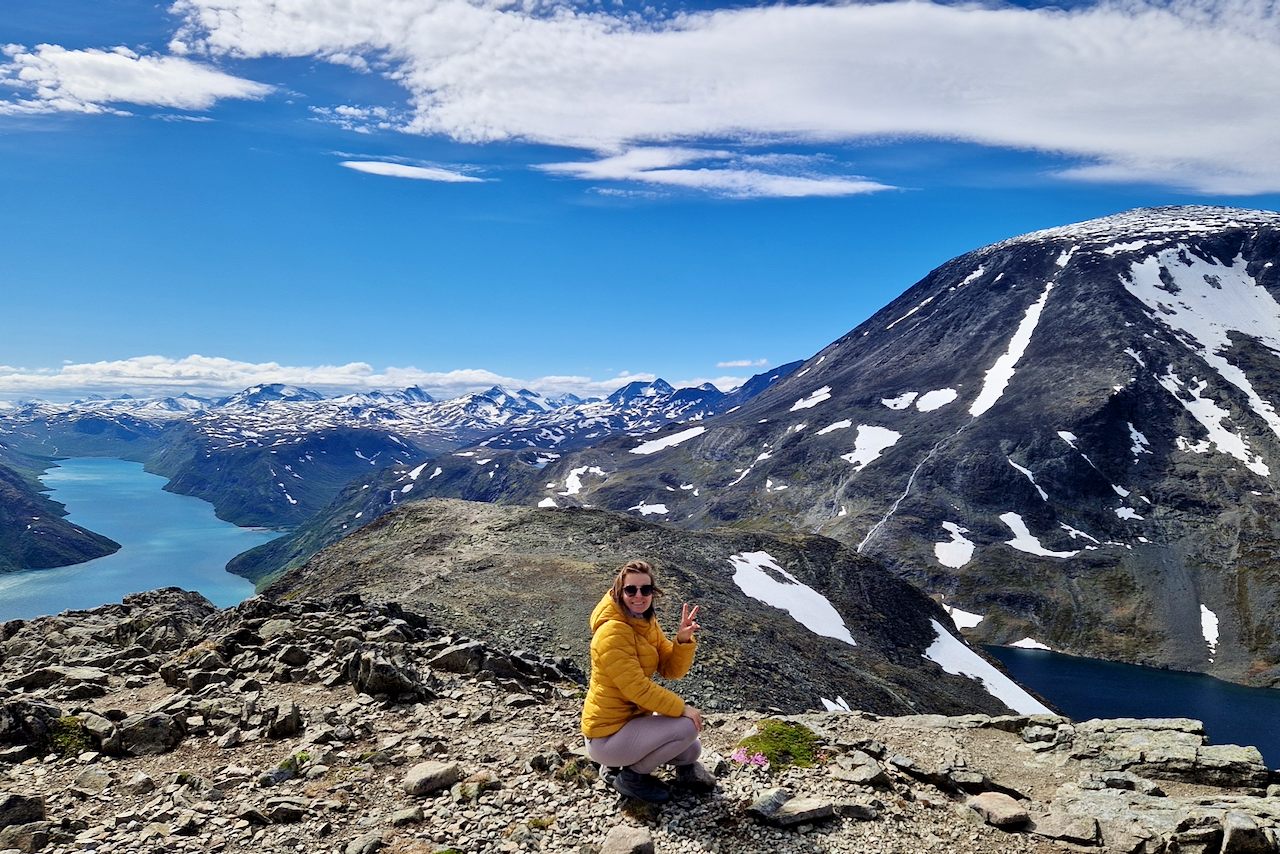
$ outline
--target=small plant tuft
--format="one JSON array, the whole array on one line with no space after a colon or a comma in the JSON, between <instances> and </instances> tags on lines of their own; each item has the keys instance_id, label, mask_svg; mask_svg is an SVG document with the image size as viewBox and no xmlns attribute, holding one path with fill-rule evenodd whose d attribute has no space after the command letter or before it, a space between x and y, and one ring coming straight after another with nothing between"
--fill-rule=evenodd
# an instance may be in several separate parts
<instances>
[{"instance_id":1,"label":"small plant tuft","mask_svg":"<svg viewBox=\"0 0 1280 854\"><path fill-rule=\"evenodd\" d=\"M74 757L86 752L97 749L96 744L80 720L75 717L62 717L53 722L50 733L50 741L53 751L63 758Z\"/></svg>"},{"instance_id":2,"label":"small plant tuft","mask_svg":"<svg viewBox=\"0 0 1280 854\"><path fill-rule=\"evenodd\" d=\"M757 733L741 740L731 758L741 763L759 766L767 764L774 770L780 770L790 765L809 767L826 758L826 754L821 750L817 736L801 724L768 718L756 723Z\"/></svg>"}]
</instances>

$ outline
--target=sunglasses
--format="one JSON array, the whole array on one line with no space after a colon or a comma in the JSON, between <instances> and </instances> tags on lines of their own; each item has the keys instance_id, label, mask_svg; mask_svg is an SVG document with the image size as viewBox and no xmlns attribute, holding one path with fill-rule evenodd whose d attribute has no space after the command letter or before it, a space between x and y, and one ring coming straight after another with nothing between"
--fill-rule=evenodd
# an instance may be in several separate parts
<instances>
[{"instance_id":1,"label":"sunglasses","mask_svg":"<svg viewBox=\"0 0 1280 854\"><path fill-rule=\"evenodd\" d=\"M634 596L638 594L644 596L650 596L653 592L653 585L646 584L638 587L634 585L628 585L623 587L623 592L628 596Z\"/></svg>"}]
</instances>

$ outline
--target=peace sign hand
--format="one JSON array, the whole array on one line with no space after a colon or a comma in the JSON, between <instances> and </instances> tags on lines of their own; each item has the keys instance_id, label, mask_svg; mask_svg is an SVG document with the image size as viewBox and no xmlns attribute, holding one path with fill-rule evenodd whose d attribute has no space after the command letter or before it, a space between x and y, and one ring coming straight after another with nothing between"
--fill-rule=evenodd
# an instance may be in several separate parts
<instances>
[{"instance_id":1,"label":"peace sign hand","mask_svg":"<svg viewBox=\"0 0 1280 854\"><path fill-rule=\"evenodd\" d=\"M694 620L701 606L694 605L691 610L688 603L683 603L682 617L676 639L678 643L690 643L693 639L693 633L702 627Z\"/></svg>"}]
</instances>

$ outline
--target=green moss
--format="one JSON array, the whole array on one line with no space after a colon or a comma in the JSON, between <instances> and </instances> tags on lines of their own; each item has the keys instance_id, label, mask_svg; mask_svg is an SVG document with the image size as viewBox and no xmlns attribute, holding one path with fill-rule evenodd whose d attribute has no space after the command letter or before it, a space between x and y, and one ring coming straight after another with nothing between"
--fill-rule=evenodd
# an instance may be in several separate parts
<instances>
[{"instance_id":1,"label":"green moss","mask_svg":"<svg viewBox=\"0 0 1280 854\"><path fill-rule=\"evenodd\" d=\"M593 762L583 757L577 756L572 756L554 772L554 777L564 782L586 787L594 783L598 776Z\"/></svg>"},{"instance_id":2,"label":"green moss","mask_svg":"<svg viewBox=\"0 0 1280 854\"><path fill-rule=\"evenodd\" d=\"M532 829L545 829L555 822L556 817L553 813L545 816L537 817L530 819L527 824Z\"/></svg>"},{"instance_id":3,"label":"green moss","mask_svg":"<svg viewBox=\"0 0 1280 854\"><path fill-rule=\"evenodd\" d=\"M810 767L820 758L821 752L818 738L812 731L800 724L772 719L764 719L757 723L757 733L743 739L738 743L735 758L740 755L747 757L762 755L767 759L771 768L778 770L787 766Z\"/></svg>"},{"instance_id":4,"label":"green moss","mask_svg":"<svg viewBox=\"0 0 1280 854\"><path fill-rule=\"evenodd\" d=\"M62 717L53 722L50 733L50 741L52 749L63 758L77 756L82 753L98 749L96 743L77 717Z\"/></svg>"}]
</instances>

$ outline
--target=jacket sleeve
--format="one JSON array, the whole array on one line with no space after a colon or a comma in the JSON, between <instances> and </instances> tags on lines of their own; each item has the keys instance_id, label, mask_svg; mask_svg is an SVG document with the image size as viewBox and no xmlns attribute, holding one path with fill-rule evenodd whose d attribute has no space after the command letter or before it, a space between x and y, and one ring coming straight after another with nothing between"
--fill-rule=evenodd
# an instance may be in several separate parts
<instances>
[{"instance_id":1,"label":"jacket sleeve","mask_svg":"<svg viewBox=\"0 0 1280 854\"><path fill-rule=\"evenodd\" d=\"M692 639L689 644L683 644L669 640L659 626L659 665L658 672L665 679L679 679L686 675L692 665L696 649L696 640Z\"/></svg>"},{"instance_id":2,"label":"jacket sleeve","mask_svg":"<svg viewBox=\"0 0 1280 854\"><path fill-rule=\"evenodd\" d=\"M623 623L610 623L598 630L597 637L601 644L600 664L606 675L625 699L643 710L677 718L684 712L684 701L675 693L657 684L645 674L640 664L636 650L634 634L630 626Z\"/></svg>"}]
</instances>

